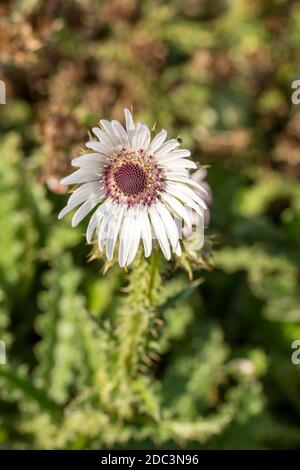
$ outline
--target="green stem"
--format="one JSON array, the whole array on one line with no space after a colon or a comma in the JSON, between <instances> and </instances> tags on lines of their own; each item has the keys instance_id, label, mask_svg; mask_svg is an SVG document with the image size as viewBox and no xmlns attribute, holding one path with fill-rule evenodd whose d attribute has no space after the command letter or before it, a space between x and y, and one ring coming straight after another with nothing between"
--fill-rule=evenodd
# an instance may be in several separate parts
<instances>
[{"instance_id":1,"label":"green stem","mask_svg":"<svg viewBox=\"0 0 300 470\"><path fill-rule=\"evenodd\" d=\"M154 289L157 277L159 264L159 257L158 250L154 249L151 256L150 272L149 293L149 300L151 305L154 305L154 301L153 294L155 290L156 289Z\"/></svg>"}]
</instances>

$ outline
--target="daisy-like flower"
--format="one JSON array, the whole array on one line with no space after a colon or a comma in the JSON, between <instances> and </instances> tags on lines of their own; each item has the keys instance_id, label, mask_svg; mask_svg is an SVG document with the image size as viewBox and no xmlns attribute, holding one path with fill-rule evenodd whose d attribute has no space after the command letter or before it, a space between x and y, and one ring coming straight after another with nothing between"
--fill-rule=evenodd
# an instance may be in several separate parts
<instances>
[{"instance_id":1,"label":"daisy-like flower","mask_svg":"<svg viewBox=\"0 0 300 470\"><path fill-rule=\"evenodd\" d=\"M198 191L206 192L202 186L190 178L189 170L197 167L190 159L190 150L178 149L180 142L176 139L167 140L167 133L164 129L151 140L149 128L140 122L135 125L131 113L125 108L125 128L117 121L100 120L100 126L92 129L97 139L86 142L86 147L93 152L84 154L72 160L72 165L80 168L60 181L65 185L78 185L71 195L66 206L59 214L59 219L80 205L72 219L72 227L77 226L92 210L96 209L90 219L86 233L87 242L90 244L96 231L100 252L105 251L108 259L112 261L116 245L118 245L118 262L121 267L130 265L135 258L139 245L143 243L145 257L150 255L154 244L158 243L166 259L170 259L172 254L181 255L181 231L175 219L181 219L188 227L192 227L192 221L187 207L193 209L202 218L206 205ZM197 192L191 188L196 188Z\"/></svg>"}]
</instances>

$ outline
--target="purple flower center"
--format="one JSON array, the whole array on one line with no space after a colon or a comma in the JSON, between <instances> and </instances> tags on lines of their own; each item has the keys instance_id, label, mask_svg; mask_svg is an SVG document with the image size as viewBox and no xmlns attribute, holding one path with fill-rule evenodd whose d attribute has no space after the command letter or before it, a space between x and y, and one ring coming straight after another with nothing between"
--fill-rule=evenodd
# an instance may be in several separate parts
<instances>
[{"instance_id":1,"label":"purple flower center","mask_svg":"<svg viewBox=\"0 0 300 470\"><path fill-rule=\"evenodd\" d=\"M119 188L125 195L130 196L135 196L139 194L144 192L147 186L148 177L146 173L140 165L133 163L127 162L129 163L125 163L118 168L114 174L114 179L116 183Z\"/></svg>"},{"instance_id":2,"label":"purple flower center","mask_svg":"<svg viewBox=\"0 0 300 470\"><path fill-rule=\"evenodd\" d=\"M116 202L120 204L124 204L128 207L132 207L138 205L150 205L156 198L163 188L164 182L164 177L162 169L156 164L152 156L147 154L142 151L127 151L123 148L109 163L103 170L103 182L105 191L108 197L112 198Z\"/></svg>"}]
</instances>

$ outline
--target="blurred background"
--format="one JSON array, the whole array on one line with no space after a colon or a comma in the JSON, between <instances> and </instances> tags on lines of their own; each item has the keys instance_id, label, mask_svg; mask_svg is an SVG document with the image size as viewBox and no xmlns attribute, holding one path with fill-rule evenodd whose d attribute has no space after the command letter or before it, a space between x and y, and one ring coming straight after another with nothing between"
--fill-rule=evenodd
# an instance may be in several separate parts
<instances>
[{"instance_id":1,"label":"blurred background","mask_svg":"<svg viewBox=\"0 0 300 470\"><path fill-rule=\"evenodd\" d=\"M86 0L2 0L0 4L0 79L6 84L6 104L0 104L0 340L6 342L6 364L0 364L0 448L89 449L99 448L300 449L300 365L292 363L292 342L300 338L300 241L300 107L291 103L292 81L300 78L300 4L295 0L112 0L108 1ZM136 118L159 130L166 127L171 137L180 137L199 164L208 166L207 180L212 192L207 239L202 255L203 262L194 267L194 281L190 281L183 269L164 268L157 296L160 326L149 340L149 322L141 333L139 315L151 321L150 309L144 296L147 266L143 264L130 275L139 288L125 295L126 276L116 267L103 276L99 259L87 263L90 248L84 242L84 224L72 230L69 219L57 222L57 214L68 198L58 180L70 171L70 159L78 154L88 136L87 130L103 117L123 120L123 107L132 107Z\"/></svg>"}]
</instances>

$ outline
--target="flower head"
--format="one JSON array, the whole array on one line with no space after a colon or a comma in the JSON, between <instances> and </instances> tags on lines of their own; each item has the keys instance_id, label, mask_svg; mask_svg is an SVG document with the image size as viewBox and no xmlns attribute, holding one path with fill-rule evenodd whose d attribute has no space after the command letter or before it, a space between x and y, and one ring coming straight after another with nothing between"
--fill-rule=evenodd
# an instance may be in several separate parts
<instances>
[{"instance_id":1,"label":"flower head","mask_svg":"<svg viewBox=\"0 0 300 470\"><path fill-rule=\"evenodd\" d=\"M189 158L190 150L178 149L180 142L176 139L166 140L167 133L164 129L151 140L149 128L140 122L135 125L131 113L125 108L125 128L117 121L100 120L100 127L92 129L97 139L86 142L86 147L91 151L72 160L72 165L80 168L60 181L65 185L79 185L70 196L67 206L59 213L59 219L80 205L72 219L72 226L76 226L94 209L87 228L86 237L90 244L96 230L100 252L105 250L108 260L113 258L116 245L118 244L118 260L121 267L130 265L134 259L141 241L142 241L146 258L151 254L153 244L157 241L166 259L171 259L172 253L181 256L180 229L174 218L181 218L189 228L193 224L187 208L191 208L202 217L206 204L198 191L206 192L202 186L190 178L189 170L197 167ZM191 188L195 187L197 193Z\"/></svg>"}]
</instances>

